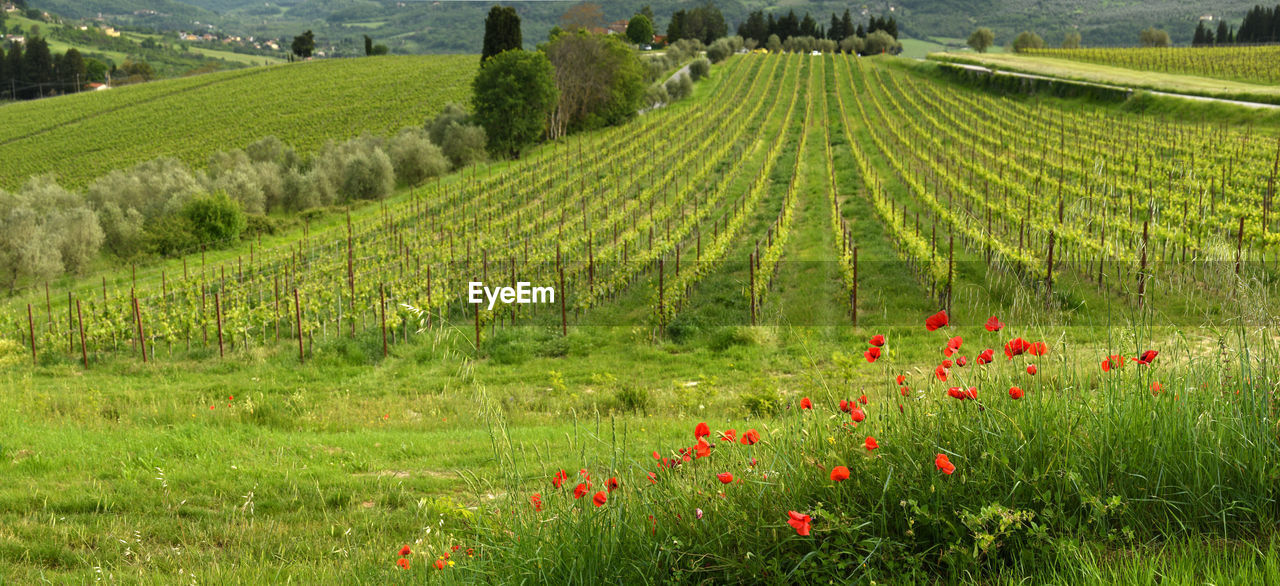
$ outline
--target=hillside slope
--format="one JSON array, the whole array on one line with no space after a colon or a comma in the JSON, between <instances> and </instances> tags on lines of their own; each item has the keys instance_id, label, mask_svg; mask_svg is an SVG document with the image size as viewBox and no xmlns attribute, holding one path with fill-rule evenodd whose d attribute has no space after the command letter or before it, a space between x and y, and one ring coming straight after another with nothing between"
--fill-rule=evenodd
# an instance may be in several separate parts
<instances>
[{"instance_id":1,"label":"hillside slope","mask_svg":"<svg viewBox=\"0 0 1280 586\"><path fill-rule=\"evenodd\" d=\"M474 56L408 56L371 59L330 60L239 70L15 104L0 107L0 159L7 162L0 170L0 188L12 188L34 175L53 173L63 186L79 187L110 171L162 156L171 156L201 167L212 153L240 147L272 134L300 151L310 151L330 140L340 140L366 133L384 136L406 126L419 125L449 102L468 102L470 81L479 60Z\"/></svg>"}]
</instances>

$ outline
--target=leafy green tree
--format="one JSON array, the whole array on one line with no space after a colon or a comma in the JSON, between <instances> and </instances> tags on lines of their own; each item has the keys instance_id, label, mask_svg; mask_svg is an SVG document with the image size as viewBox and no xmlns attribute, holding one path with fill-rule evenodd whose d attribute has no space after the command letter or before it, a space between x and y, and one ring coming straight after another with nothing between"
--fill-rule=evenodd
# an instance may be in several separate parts
<instances>
[{"instance_id":1,"label":"leafy green tree","mask_svg":"<svg viewBox=\"0 0 1280 586\"><path fill-rule=\"evenodd\" d=\"M1142 46L1147 47L1166 47L1170 46L1171 42L1169 35L1166 31L1150 27L1141 31L1139 36Z\"/></svg>"},{"instance_id":2,"label":"leafy green tree","mask_svg":"<svg viewBox=\"0 0 1280 586\"><path fill-rule=\"evenodd\" d=\"M553 140L573 130L617 124L632 117L638 109L645 87L645 69L636 52L615 36L594 35L580 31L562 35L547 45L544 51L554 67L554 78L558 93L557 105L551 118L549 135Z\"/></svg>"},{"instance_id":3,"label":"leafy green tree","mask_svg":"<svg viewBox=\"0 0 1280 586\"><path fill-rule=\"evenodd\" d=\"M105 82L107 79L108 66L103 62L93 58L85 59L85 80L89 82Z\"/></svg>"},{"instance_id":4,"label":"leafy green tree","mask_svg":"<svg viewBox=\"0 0 1280 586\"><path fill-rule=\"evenodd\" d=\"M294 37L291 46L292 53L300 58L307 59L311 57L315 50L315 39L312 30L307 30L302 34Z\"/></svg>"},{"instance_id":5,"label":"leafy green tree","mask_svg":"<svg viewBox=\"0 0 1280 586\"><path fill-rule=\"evenodd\" d=\"M768 38L765 46L768 51L772 53L779 53L782 49L782 42L777 34L771 34Z\"/></svg>"},{"instance_id":6,"label":"leafy green tree","mask_svg":"<svg viewBox=\"0 0 1280 586\"><path fill-rule=\"evenodd\" d=\"M636 14L628 23L626 34L628 40L637 45L646 45L652 43L654 34L652 23L647 17L642 14Z\"/></svg>"},{"instance_id":7,"label":"leafy green tree","mask_svg":"<svg viewBox=\"0 0 1280 586\"><path fill-rule=\"evenodd\" d=\"M1012 43L1012 47L1015 52L1022 52L1033 49L1039 49L1044 48L1044 40L1037 34L1030 31L1025 31L1018 34Z\"/></svg>"},{"instance_id":8,"label":"leafy green tree","mask_svg":"<svg viewBox=\"0 0 1280 586\"><path fill-rule=\"evenodd\" d=\"M1082 39L1081 34L1077 31L1069 31L1064 35L1064 39L1062 43L1062 48L1067 49L1076 49L1080 48Z\"/></svg>"},{"instance_id":9,"label":"leafy green tree","mask_svg":"<svg viewBox=\"0 0 1280 586\"><path fill-rule=\"evenodd\" d=\"M235 240L246 227L247 221L239 203L233 200L224 191L194 197L183 206L181 216L189 223L193 234L201 244L215 243L228 244Z\"/></svg>"},{"instance_id":10,"label":"leafy green tree","mask_svg":"<svg viewBox=\"0 0 1280 586\"><path fill-rule=\"evenodd\" d=\"M54 60L46 40L40 37L33 37L26 43L24 59L24 70L26 78L33 86L28 93L28 97L33 98L49 93L51 88L46 85L55 82Z\"/></svg>"},{"instance_id":11,"label":"leafy green tree","mask_svg":"<svg viewBox=\"0 0 1280 586\"><path fill-rule=\"evenodd\" d=\"M373 40L369 35L364 35L364 45L365 55L369 56L373 55Z\"/></svg>"},{"instance_id":12,"label":"leafy green tree","mask_svg":"<svg viewBox=\"0 0 1280 586\"><path fill-rule=\"evenodd\" d=\"M523 148L535 142L543 134L548 116L556 105L559 96L550 59L541 52L506 51L489 58L473 81L473 102L476 119L485 130L490 151L501 155L518 156Z\"/></svg>"},{"instance_id":13,"label":"leafy green tree","mask_svg":"<svg viewBox=\"0 0 1280 586\"><path fill-rule=\"evenodd\" d=\"M884 54L896 54L901 52L901 44L886 30L881 29L868 34L865 40L864 52L869 55Z\"/></svg>"},{"instance_id":14,"label":"leafy green tree","mask_svg":"<svg viewBox=\"0 0 1280 586\"><path fill-rule=\"evenodd\" d=\"M81 54L77 49L71 48L57 59L57 76L65 91L79 91L86 81L87 67Z\"/></svg>"},{"instance_id":15,"label":"leafy green tree","mask_svg":"<svg viewBox=\"0 0 1280 586\"><path fill-rule=\"evenodd\" d=\"M980 27L972 32L967 41L968 46L978 53L985 53L994 42L995 35L991 29L986 27Z\"/></svg>"},{"instance_id":16,"label":"leafy green tree","mask_svg":"<svg viewBox=\"0 0 1280 586\"><path fill-rule=\"evenodd\" d=\"M482 50L482 63L491 57L508 50L518 50L523 48L521 26L521 20L514 7L493 6L485 20L485 31Z\"/></svg>"}]
</instances>

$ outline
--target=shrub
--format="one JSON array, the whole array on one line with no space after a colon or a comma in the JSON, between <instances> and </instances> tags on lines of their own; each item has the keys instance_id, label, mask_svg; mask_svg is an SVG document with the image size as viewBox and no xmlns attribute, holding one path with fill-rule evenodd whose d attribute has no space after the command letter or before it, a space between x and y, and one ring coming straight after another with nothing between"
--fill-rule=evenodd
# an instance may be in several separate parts
<instances>
[{"instance_id":1,"label":"shrub","mask_svg":"<svg viewBox=\"0 0 1280 586\"><path fill-rule=\"evenodd\" d=\"M700 58L693 61L689 67L689 73L693 81L698 81L709 75L711 62L704 58Z\"/></svg>"},{"instance_id":2,"label":"shrub","mask_svg":"<svg viewBox=\"0 0 1280 586\"><path fill-rule=\"evenodd\" d=\"M217 243L230 243L238 238L247 225L246 217L240 205L222 191L194 198L185 205L181 215L190 225L191 234L202 244Z\"/></svg>"},{"instance_id":3,"label":"shrub","mask_svg":"<svg viewBox=\"0 0 1280 586\"><path fill-rule=\"evenodd\" d=\"M729 40L723 38L715 41L706 49L706 57L713 63L718 63L725 60L735 52Z\"/></svg>"},{"instance_id":4,"label":"shrub","mask_svg":"<svg viewBox=\"0 0 1280 586\"><path fill-rule=\"evenodd\" d=\"M471 164L484 162L488 159L486 147L487 139L485 130L478 125L453 123L445 130L441 146L444 155L455 168L465 167Z\"/></svg>"},{"instance_id":5,"label":"shrub","mask_svg":"<svg viewBox=\"0 0 1280 586\"><path fill-rule=\"evenodd\" d=\"M671 100L674 101L682 99L688 96L692 93L692 81L688 75L682 74L667 81L665 85L665 89Z\"/></svg>"},{"instance_id":6,"label":"shrub","mask_svg":"<svg viewBox=\"0 0 1280 586\"><path fill-rule=\"evenodd\" d=\"M653 83L646 91L644 99L644 104L650 108L663 104L670 100L666 87L660 83Z\"/></svg>"},{"instance_id":7,"label":"shrub","mask_svg":"<svg viewBox=\"0 0 1280 586\"><path fill-rule=\"evenodd\" d=\"M449 170L449 163L440 147L432 143L426 130L415 128L405 128L387 143L387 153L391 160L396 178L401 182L408 185L417 185L426 179L444 174Z\"/></svg>"}]
</instances>

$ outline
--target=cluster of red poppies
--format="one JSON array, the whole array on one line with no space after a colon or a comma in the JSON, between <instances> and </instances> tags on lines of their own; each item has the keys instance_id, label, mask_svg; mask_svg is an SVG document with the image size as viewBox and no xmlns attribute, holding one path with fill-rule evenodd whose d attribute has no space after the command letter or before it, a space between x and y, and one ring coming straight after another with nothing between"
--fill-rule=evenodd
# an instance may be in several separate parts
<instances>
[{"instance_id":1,"label":"cluster of red poppies","mask_svg":"<svg viewBox=\"0 0 1280 586\"><path fill-rule=\"evenodd\" d=\"M450 559L453 553L457 553L461 549L461 545L452 545L450 549L439 556L433 563L433 567L438 570L442 570L454 564ZM396 565L403 570L408 570L412 567L408 558L414 553L408 544L404 544L398 551L399 558L396 562ZM464 553L468 557L474 557L476 552L471 548L467 548Z\"/></svg>"}]
</instances>

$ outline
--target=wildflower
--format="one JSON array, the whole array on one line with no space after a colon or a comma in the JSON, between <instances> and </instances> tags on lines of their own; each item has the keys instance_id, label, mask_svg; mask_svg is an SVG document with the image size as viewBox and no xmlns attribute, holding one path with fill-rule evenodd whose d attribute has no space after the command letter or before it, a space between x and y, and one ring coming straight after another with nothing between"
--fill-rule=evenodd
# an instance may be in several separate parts
<instances>
[{"instance_id":1,"label":"wildflower","mask_svg":"<svg viewBox=\"0 0 1280 586\"><path fill-rule=\"evenodd\" d=\"M963 344L963 340L961 336L954 336L948 341L947 348L952 352L958 351ZM951 354L946 354L949 356Z\"/></svg>"},{"instance_id":2,"label":"wildflower","mask_svg":"<svg viewBox=\"0 0 1280 586\"><path fill-rule=\"evenodd\" d=\"M1028 374L1033 376L1037 374L1038 370L1036 364L1029 364L1026 369L1026 371Z\"/></svg>"},{"instance_id":3,"label":"wildflower","mask_svg":"<svg viewBox=\"0 0 1280 586\"><path fill-rule=\"evenodd\" d=\"M935 376L938 380L942 382L946 382L948 378L948 371L943 365L939 365L939 366L935 368Z\"/></svg>"},{"instance_id":4,"label":"wildflower","mask_svg":"<svg viewBox=\"0 0 1280 586\"><path fill-rule=\"evenodd\" d=\"M705 437L710 435L710 430L708 425L704 422L701 422L696 425L695 430L695 439Z\"/></svg>"},{"instance_id":5,"label":"wildflower","mask_svg":"<svg viewBox=\"0 0 1280 586\"><path fill-rule=\"evenodd\" d=\"M402 557L396 561L397 566L404 570L410 569L410 564L408 559Z\"/></svg>"},{"instance_id":6,"label":"wildflower","mask_svg":"<svg viewBox=\"0 0 1280 586\"><path fill-rule=\"evenodd\" d=\"M723 432L720 437L721 441L733 442L736 441L736 433L737 433L735 429L728 429Z\"/></svg>"},{"instance_id":7,"label":"wildflower","mask_svg":"<svg viewBox=\"0 0 1280 586\"><path fill-rule=\"evenodd\" d=\"M899 385L903 385L905 380L905 375L901 374L899 375L898 375L896 379L896 383Z\"/></svg>"},{"instance_id":8,"label":"wildflower","mask_svg":"<svg viewBox=\"0 0 1280 586\"><path fill-rule=\"evenodd\" d=\"M885 339L883 335L876 334L869 341L869 345L879 347L885 345Z\"/></svg>"},{"instance_id":9,"label":"wildflower","mask_svg":"<svg viewBox=\"0 0 1280 586\"><path fill-rule=\"evenodd\" d=\"M935 467L939 470L948 475L952 474L956 467L951 463L945 454L940 453L936 455L935 462Z\"/></svg>"},{"instance_id":10,"label":"wildflower","mask_svg":"<svg viewBox=\"0 0 1280 586\"><path fill-rule=\"evenodd\" d=\"M1153 381L1150 385L1150 390L1153 395L1157 395L1162 392L1164 388L1162 384L1157 381Z\"/></svg>"},{"instance_id":11,"label":"wildflower","mask_svg":"<svg viewBox=\"0 0 1280 586\"><path fill-rule=\"evenodd\" d=\"M695 514L696 518L700 520L701 519L703 518L703 512L701 508L696 508L695 510Z\"/></svg>"},{"instance_id":12,"label":"wildflower","mask_svg":"<svg viewBox=\"0 0 1280 586\"><path fill-rule=\"evenodd\" d=\"M694 457L699 458L708 456L710 453L710 445L704 439L700 438L697 445L694 448Z\"/></svg>"},{"instance_id":13,"label":"wildflower","mask_svg":"<svg viewBox=\"0 0 1280 586\"><path fill-rule=\"evenodd\" d=\"M810 532L811 517L808 515L804 515L794 511L789 511L788 514L789 517L788 522L796 531L798 535L804 536L808 536Z\"/></svg>"},{"instance_id":14,"label":"wildflower","mask_svg":"<svg viewBox=\"0 0 1280 586\"><path fill-rule=\"evenodd\" d=\"M1101 368L1104 372L1109 372L1114 368L1122 368L1125 364L1125 357L1118 355L1112 355L1102 361Z\"/></svg>"},{"instance_id":15,"label":"wildflower","mask_svg":"<svg viewBox=\"0 0 1280 586\"><path fill-rule=\"evenodd\" d=\"M590 476L589 472L585 469L580 469L579 474L580 476L589 482L590 480Z\"/></svg>"},{"instance_id":16,"label":"wildflower","mask_svg":"<svg viewBox=\"0 0 1280 586\"><path fill-rule=\"evenodd\" d=\"M656 475L652 472L648 472L647 474L648 478L652 485L657 483L657 479Z\"/></svg>"},{"instance_id":17,"label":"wildflower","mask_svg":"<svg viewBox=\"0 0 1280 586\"><path fill-rule=\"evenodd\" d=\"M866 415L863 409L859 407L855 406L851 412L851 418L855 423L859 423L865 420Z\"/></svg>"},{"instance_id":18,"label":"wildflower","mask_svg":"<svg viewBox=\"0 0 1280 586\"><path fill-rule=\"evenodd\" d=\"M1009 359L1011 359L1024 353L1029 349L1030 345L1027 341L1019 337L1009 341L1004 346L1004 352Z\"/></svg>"},{"instance_id":19,"label":"wildflower","mask_svg":"<svg viewBox=\"0 0 1280 586\"><path fill-rule=\"evenodd\" d=\"M879 447L878 443L873 437L869 436L864 440L864 446L866 450L871 451L875 450Z\"/></svg>"},{"instance_id":20,"label":"wildflower","mask_svg":"<svg viewBox=\"0 0 1280 586\"><path fill-rule=\"evenodd\" d=\"M986 322L984 326L987 331L993 332L997 332L1001 330L1005 325L995 316L991 316Z\"/></svg>"},{"instance_id":21,"label":"wildflower","mask_svg":"<svg viewBox=\"0 0 1280 586\"><path fill-rule=\"evenodd\" d=\"M812 401L807 397L801 398L800 405L801 409L812 410Z\"/></svg>"},{"instance_id":22,"label":"wildflower","mask_svg":"<svg viewBox=\"0 0 1280 586\"><path fill-rule=\"evenodd\" d=\"M541 497L540 493L534 493L530 498L530 499L535 511L538 512L542 511L542 504Z\"/></svg>"},{"instance_id":23,"label":"wildflower","mask_svg":"<svg viewBox=\"0 0 1280 586\"><path fill-rule=\"evenodd\" d=\"M727 472L723 472L716 475L717 479L723 484L728 484L733 482L734 478L732 474Z\"/></svg>"},{"instance_id":24,"label":"wildflower","mask_svg":"<svg viewBox=\"0 0 1280 586\"><path fill-rule=\"evenodd\" d=\"M606 482L606 489L610 492L614 491L620 487L620 483L616 477L610 477Z\"/></svg>"},{"instance_id":25,"label":"wildflower","mask_svg":"<svg viewBox=\"0 0 1280 586\"><path fill-rule=\"evenodd\" d=\"M595 507L600 507L606 504L607 500L607 494L603 491L598 491L593 497L592 501Z\"/></svg>"},{"instance_id":26,"label":"wildflower","mask_svg":"<svg viewBox=\"0 0 1280 586\"><path fill-rule=\"evenodd\" d=\"M835 466L830 473L830 477L833 482L841 482L848 479L850 475L848 468L842 465L840 466Z\"/></svg>"},{"instance_id":27,"label":"wildflower","mask_svg":"<svg viewBox=\"0 0 1280 586\"><path fill-rule=\"evenodd\" d=\"M410 546L406 544L402 546L402 547L399 551L399 556L407 556L412 554Z\"/></svg>"},{"instance_id":28,"label":"wildflower","mask_svg":"<svg viewBox=\"0 0 1280 586\"><path fill-rule=\"evenodd\" d=\"M839 403L839 407L841 411L846 413L851 412L853 404L851 401L846 400L842 399Z\"/></svg>"},{"instance_id":29,"label":"wildflower","mask_svg":"<svg viewBox=\"0 0 1280 586\"><path fill-rule=\"evenodd\" d=\"M741 443L745 445L753 445L760 441L760 436L758 432L754 429L750 429L744 433L742 438Z\"/></svg>"},{"instance_id":30,"label":"wildflower","mask_svg":"<svg viewBox=\"0 0 1280 586\"><path fill-rule=\"evenodd\" d=\"M655 460L661 460L661 457L658 451L653 451L652 456Z\"/></svg>"},{"instance_id":31,"label":"wildflower","mask_svg":"<svg viewBox=\"0 0 1280 586\"><path fill-rule=\"evenodd\" d=\"M903 396L907 396L909 391L908 387L904 386L900 387L900 394Z\"/></svg>"},{"instance_id":32,"label":"wildflower","mask_svg":"<svg viewBox=\"0 0 1280 586\"><path fill-rule=\"evenodd\" d=\"M1158 355L1160 351L1154 350L1148 350L1143 352L1140 357L1133 359L1140 365L1150 365Z\"/></svg>"},{"instance_id":33,"label":"wildflower","mask_svg":"<svg viewBox=\"0 0 1280 586\"><path fill-rule=\"evenodd\" d=\"M553 478L553 487L559 489L562 485L568 478L566 473L562 468Z\"/></svg>"},{"instance_id":34,"label":"wildflower","mask_svg":"<svg viewBox=\"0 0 1280 586\"><path fill-rule=\"evenodd\" d=\"M925 323L927 331L934 331L949 324L948 314L944 311L940 311L935 314L927 318Z\"/></svg>"},{"instance_id":35,"label":"wildflower","mask_svg":"<svg viewBox=\"0 0 1280 586\"><path fill-rule=\"evenodd\" d=\"M434 567L438 570L443 570L446 566L446 562L442 559L437 559L434 563Z\"/></svg>"},{"instance_id":36,"label":"wildflower","mask_svg":"<svg viewBox=\"0 0 1280 586\"><path fill-rule=\"evenodd\" d=\"M1039 341L1030 344L1028 347L1028 352L1033 356L1043 356L1049 351L1046 343Z\"/></svg>"},{"instance_id":37,"label":"wildflower","mask_svg":"<svg viewBox=\"0 0 1280 586\"><path fill-rule=\"evenodd\" d=\"M858 402L864 405L868 404L869 400L865 394L863 394L859 397Z\"/></svg>"},{"instance_id":38,"label":"wildflower","mask_svg":"<svg viewBox=\"0 0 1280 586\"><path fill-rule=\"evenodd\" d=\"M1009 389L1009 394L1011 398L1017 400L1023 398L1024 394L1023 390L1016 386L1014 386Z\"/></svg>"},{"instance_id":39,"label":"wildflower","mask_svg":"<svg viewBox=\"0 0 1280 586\"><path fill-rule=\"evenodd\" d=\"M880 358L882 353L880 348L873 346L864 353L864 357L868 363L873 363Z\"/></svg>"},{"instance_id":40,"label":"wildflower","mask_svg":"<svg viewBox=\"0 0 1280 586\"><path fill-rule=\"evenodd\" d=\"M580 499L587 493L589 488L587 483L580 483L575 487L574 494L574 499Z\"/></svg>"},{"instance_id":41,"label":"wildflower","mask_svg":"<svg viewBox=\"0 0 1280 586\"><path fill-rule=\"evenodd\" d=\"M993 362L994 351L988 348L984 350L980 353L976 359L976 363L980 366Z\"/></svg>"},{"instance_id":42,"label":"wildflower","mask_svg":"<svg viewBox=\"0 0 1280 586\"><path fill-rule=\"evenodd\" d=\"M956 361L956 365L960 367L964 367L967 365L967 361L966 357L962 356L959 356Z\"/></svg>"}]
</instances>

